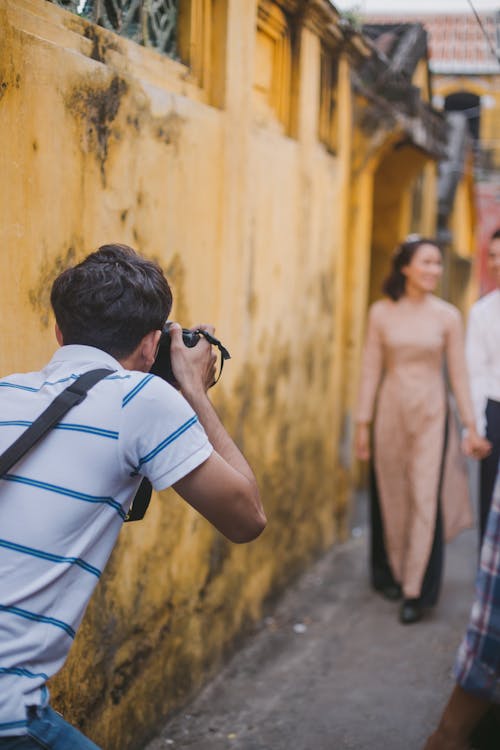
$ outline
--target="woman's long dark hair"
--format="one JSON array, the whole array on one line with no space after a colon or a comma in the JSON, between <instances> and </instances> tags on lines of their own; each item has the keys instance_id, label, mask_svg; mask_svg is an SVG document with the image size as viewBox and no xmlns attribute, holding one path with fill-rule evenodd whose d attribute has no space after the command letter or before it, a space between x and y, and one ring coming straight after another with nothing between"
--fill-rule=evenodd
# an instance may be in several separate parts
<instances>
[{"instance_id":1,"label":"woman's long dark hair","mask_svg":"<svg viewBox=\"0 0 500 750\"><path fill-rule=\"evenodd\" d=\"M418 236L410 237L398 246L393 257L390 273L384 281L382 287L383 293L396 302L404 295L406 287L406 277L401 270L408 265L419 248L425 244L429 244L441 251L435 240Z\"/></svg>"}]
</instances>

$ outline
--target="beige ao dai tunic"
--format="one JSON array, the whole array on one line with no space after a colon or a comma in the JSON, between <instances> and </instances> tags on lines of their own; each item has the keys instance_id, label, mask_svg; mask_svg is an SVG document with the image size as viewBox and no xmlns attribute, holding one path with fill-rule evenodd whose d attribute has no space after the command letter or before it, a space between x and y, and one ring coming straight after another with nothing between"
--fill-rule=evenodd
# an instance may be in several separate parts
<instances>
[{"instance_id":1,"label":"beige ao dai tunic","mask_svg":"<svg viewBox=\"0 0 500 750\"><path fill-rule=\"evenodd\" d=\"M457 308L429 294L420 302L404 297L395 302L387 299L375 303L370 309L356 422L371 422L377 400L373 434L374 446L374 464L387 556L394 578L401 584L406 598L419 598L434 538L439 501L443 514L444 536L447 541L472 523L465 463L460 455L457 429L450 427L445 441L445 425L453 422L448 415L448 401L443 365L447 366L450 381L462 419L469 424L473 415L465 360L461 319Z\"/></svg>"}]
</instances>

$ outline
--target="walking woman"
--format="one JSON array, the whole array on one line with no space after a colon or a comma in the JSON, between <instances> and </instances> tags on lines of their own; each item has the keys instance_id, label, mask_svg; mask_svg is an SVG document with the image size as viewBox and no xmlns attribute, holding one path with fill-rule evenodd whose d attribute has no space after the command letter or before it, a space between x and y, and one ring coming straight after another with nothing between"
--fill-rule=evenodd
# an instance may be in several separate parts
<instances>
[{"instance_id":1,"label":"walking woman","mask_svg":"<svg viewBox=\"0 0 500 750\"><path fill-rule=\"evenodd\" d=\"M466 433L464 448L467 454L480 459L488 449L488 443L477 435L469 390L460 313L455 307L433 295L442 273L442 255L434 241L413 236L403 243L394 256L391 271L382 288L387 298L377 302L370 309L356 420L355 451L360 460L372 459L371 504L371 562L373 587L388 599L403 599L399 620L407 625L421 619L424 609L437 604L443 568L443 544L472 523L465 467L460 455L458 435L448 410L448 399L444 369L445 365Z\"/></svg>"}]
</instances>

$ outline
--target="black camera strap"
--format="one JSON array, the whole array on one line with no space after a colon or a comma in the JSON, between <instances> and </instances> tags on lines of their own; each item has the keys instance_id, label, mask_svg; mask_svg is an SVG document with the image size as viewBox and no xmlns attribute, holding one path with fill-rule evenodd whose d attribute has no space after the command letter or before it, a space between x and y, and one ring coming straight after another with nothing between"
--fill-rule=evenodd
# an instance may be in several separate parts
<instances>
[{"instance_id":1,"label":"black camera strap","mask_svg":"<svg viewBox=\"0 0 500 750\"><path fill-rule=\"evenodd\" d=\"M196 333L203 336L210 344L217 347L221 355L220 366L219 372L211 387L217 383L221 377L224 363L226 360L231 359L231 355L227 349L222 343L222 342L204 329L197 329Z\"/></svg>"},{"instance_id":2,"label":"black camera strap","mask_svg":"<svg viewBox=\"0 0 500 750\"><path fill-rule=\"evenodd\" d=\"M15 441L0 457L0 478L30 450L50 429L54 427L71 408L80 403L86 398L88 390L113 371L109 369L97 369L85 373L61 392L35 420Z\"/></svg>"},{"instance_id":3,"label":"black camera strap","mask_svg":"<svg viewBox=\"0 0 500 750\"><path fill-rule=\"evenodd\" d=\"M49 405L0 457L0 477L7 473L11 467L15 464L51 429L61 420L70 409L83 401L86 397L89 390L102 379L111 374L114 370L106 369L96 369L86 372L80 376L57 396ZM151 497L152 487L148 479L143 479L134 499L132 507L125 520L129 521L142 520L146 511Z\"/></svg>"},{"instance_id":4,"label":"black camera strap","mask_svg":"<svg viewBox=\"0 0 500 750\"><path fill-rule=\"evenodd\" d=\"M151 499L152 491L152 486L150 481L144 477L139 486L134 497L132 504L126 517L124 522L130 522L142 520L148 508Z\"/></svg>"}]
</instances>

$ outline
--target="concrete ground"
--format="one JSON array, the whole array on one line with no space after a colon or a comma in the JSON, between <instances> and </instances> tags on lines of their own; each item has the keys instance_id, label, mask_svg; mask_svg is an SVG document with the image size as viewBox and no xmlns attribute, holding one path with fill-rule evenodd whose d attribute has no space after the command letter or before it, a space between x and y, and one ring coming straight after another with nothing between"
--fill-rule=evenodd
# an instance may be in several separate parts
<instances>
[{"instance_id":1,"label":"concrete ground","mask_svg":"<svg viewBox=\"0 0 500 750\"><path fill-rule=\"evenodd\" d=\"M145 750L185 748L195 750L421 750L425 738L432 731L452 685L451 670L456 649L467 622L472 599L476 557L476 531L467 531L447 547L445 576L440 604L423 622L403 627L397 619L398 604L387 602L369 588L367 576L367 527L357 526L350 541L333 548L289 589L242 649L194 701L166 723L160 735Z\"/></svg>"}]
</instances>

